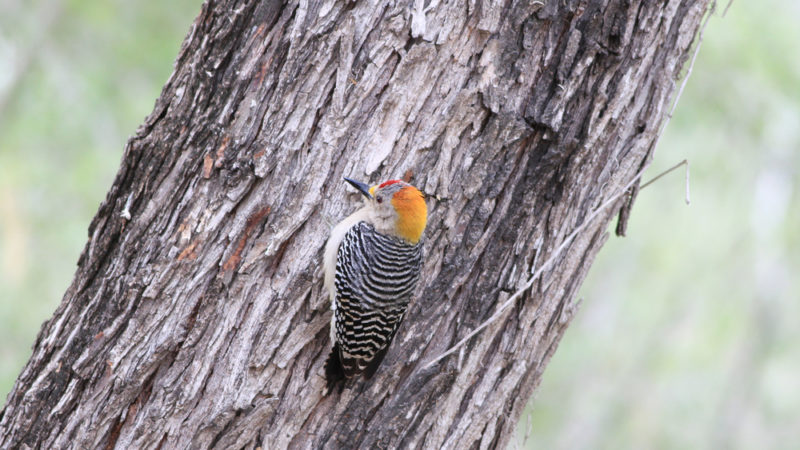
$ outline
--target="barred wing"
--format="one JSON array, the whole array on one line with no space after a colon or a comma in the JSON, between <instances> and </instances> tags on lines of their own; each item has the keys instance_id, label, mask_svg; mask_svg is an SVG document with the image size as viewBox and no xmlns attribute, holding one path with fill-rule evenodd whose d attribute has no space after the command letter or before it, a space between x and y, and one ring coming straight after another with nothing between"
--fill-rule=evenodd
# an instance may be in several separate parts
<instances>
[{"instance_id":1,"label":"barred wing","mask_svg":"<svg viewBox=\"0 0 800 450\"><path fill-rule=\"evenodd\" d=\"M402 320L418 280L422 259L421 244L413 245L401 240L378 233L371 225L360 221L348 231L338 249L335 279L335 335L343 370L347 377L366 371L368 378L377 369Z\"/></svg>"}]
</instances>

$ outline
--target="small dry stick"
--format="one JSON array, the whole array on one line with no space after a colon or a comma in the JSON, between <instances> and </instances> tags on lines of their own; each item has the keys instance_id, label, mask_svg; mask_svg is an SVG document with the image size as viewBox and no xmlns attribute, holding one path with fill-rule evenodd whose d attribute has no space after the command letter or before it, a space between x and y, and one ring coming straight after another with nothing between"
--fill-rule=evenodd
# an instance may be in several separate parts
<instances>
[{"instance_id":1,"label":"small dry stick","mask_svg":"<svg viewBox=\"0 0 800 450\"><path fill-rule=\"evenodd\" d=\"M690 169L688 160L685 159L666 170L662 172L639 187L642 189L652 184L659 179L680 167L685 165L685 202L688 206L690 203Z\"/></svg>"},{"instance_id":2,"label":"small dry stick","mask_svg":"<svg viewBox=\"0 0 800 450\"><path fill-rule=\"evenodd\" d=\"M659 137L671 119L686 85L691 74L702 44L704 32L707 25L717 5L713 3L708 11L699 31L697 45L696 45L686 74L682 81L677 94L673 102L670 112L661 128L661 133L659 133ZM657 137L656 144L658 141Z\"/></svg>"},{"instance_id":3,"label":"small dry stick","mask_svg":"<svg viewBox=\"0 0 800 450\"><path fill-rule=\"evenodd\" d=\"M729 0L729 1L724 10L722 14L723 19L726 15L733 2L733 0Z\"/></svg>"}]
</instances>

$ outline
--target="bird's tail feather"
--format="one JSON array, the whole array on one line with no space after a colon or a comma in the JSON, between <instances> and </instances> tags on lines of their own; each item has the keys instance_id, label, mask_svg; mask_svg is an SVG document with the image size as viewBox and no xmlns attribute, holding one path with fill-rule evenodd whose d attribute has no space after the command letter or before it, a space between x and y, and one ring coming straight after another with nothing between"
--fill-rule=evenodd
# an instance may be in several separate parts
<instances>
[{"instance_id":1,"label":"bird's tail feather","mask_svg":"<svg viewBox=\"0 0 800 450\"><path fill-rule=\"evenodd\" d=\"M342 365L338 344L334 344L330 354L325 364L325 375L327 382L327 389L325 395L326 395L333 391L337 384L339 385L339 394L343 391L346 378L344 368Z\"/></svg>"}]
</instances>

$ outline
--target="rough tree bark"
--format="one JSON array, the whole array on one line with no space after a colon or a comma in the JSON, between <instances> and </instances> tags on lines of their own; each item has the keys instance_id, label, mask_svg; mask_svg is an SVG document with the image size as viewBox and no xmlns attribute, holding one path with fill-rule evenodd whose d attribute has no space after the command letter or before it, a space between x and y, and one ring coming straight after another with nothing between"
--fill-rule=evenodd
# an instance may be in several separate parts
<instances>
[{"instance_id":1,"label":"rough tree bark","mask_svg":"<svg viewBox=\"0 0 800 450\"><path fill-rule=\"evenodd\" d=\"M427 369L423 366L473 330L529 278L536 260L540 265L588 215L629 181L648 162L680 72L711 0L625 1L432 1L423 9L421 2L208 0L187 37L154 111L128 142L117 177L91 225L75 277L55 315L43 325L30 358L0 414L0 447L84 448L401 447L451 448L504 447L574 311L574 296L603 240L615 210L607 209L557 256L554 263L515 305L453 355ZM321 290L321 253L331 225L356 207L357 194L348 194L342 175L376 181L406 175L432 195L425 244L427 258L417 296L380 370L371 382L352 381L342 395L323 396L322 364L328 352L329 301ZM632 193L615 204L616 210L630 208Z\"/></svg>"}]
</instances>

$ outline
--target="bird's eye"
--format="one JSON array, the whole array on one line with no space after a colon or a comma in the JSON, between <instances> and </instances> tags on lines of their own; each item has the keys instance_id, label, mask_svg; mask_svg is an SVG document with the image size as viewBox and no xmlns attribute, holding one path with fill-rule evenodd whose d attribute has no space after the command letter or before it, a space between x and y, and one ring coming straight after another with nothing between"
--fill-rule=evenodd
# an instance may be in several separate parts
<instances>
[{"instance_id":1,"label":"bird's eye","mask_svg":"<svg viewBox=\"0 0 800 450\"><path fill-rule=\"evenodd\" d=\"M382 203L383 199L382 196L377 196L376 198L376 202L378 203Z\"/></svg>"}]
</instances>

